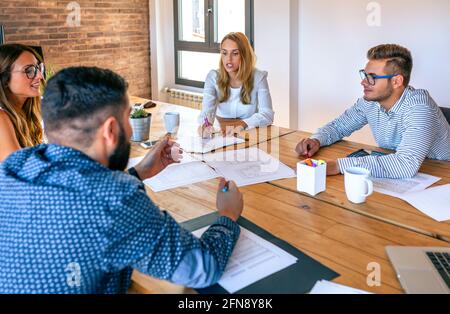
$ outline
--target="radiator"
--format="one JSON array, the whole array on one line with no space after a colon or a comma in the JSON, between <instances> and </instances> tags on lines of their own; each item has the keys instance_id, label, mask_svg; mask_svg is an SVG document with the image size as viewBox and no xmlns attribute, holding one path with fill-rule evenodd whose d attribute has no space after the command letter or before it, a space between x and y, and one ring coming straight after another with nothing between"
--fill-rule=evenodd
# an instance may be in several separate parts
<instances>
[{"instance_id":1,"label":"radiator","mask_svg":"<svg viewBox=\"0 0 450 314\"><path fill-rule=\"evenodd\" d=\"M197 109L201 109L202 99L203 101L203 95L200 93L192 92L184 90L178 89L169 88L165 88L164 92L165 91L168 97L168 102L170 103L184 106Z\"/></svg>"}]
</instances>

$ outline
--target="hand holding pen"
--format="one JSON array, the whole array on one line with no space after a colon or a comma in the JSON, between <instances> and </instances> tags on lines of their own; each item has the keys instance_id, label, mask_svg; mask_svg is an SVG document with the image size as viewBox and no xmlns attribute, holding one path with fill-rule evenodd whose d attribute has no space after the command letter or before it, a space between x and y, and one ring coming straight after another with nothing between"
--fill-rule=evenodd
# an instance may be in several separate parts
<instances>
[{"instance_id":1,"label":"hand holding pen","mask_svg":"<svg viewBox=\"0 0 450 314\"><path fill-rule=\"evenodd\" d=\"M199 127L199 132L202 138L212 138L214 131L213 127L206 116L205 116L203 124Z\"/></svg>"},{"instance_id":2,"label":"hand holding pen","mask_svg":"<svg viewBox=\"0 0 450 314\"><path fill-rule=\"evenodd\" d=\"M225 216L235 221L239 218L242 212L243 208L243 196L236 185L234 181L226 181L223 177L220 181L218 189L216 205L220 215Z\"/></svg>"}]
</instances>

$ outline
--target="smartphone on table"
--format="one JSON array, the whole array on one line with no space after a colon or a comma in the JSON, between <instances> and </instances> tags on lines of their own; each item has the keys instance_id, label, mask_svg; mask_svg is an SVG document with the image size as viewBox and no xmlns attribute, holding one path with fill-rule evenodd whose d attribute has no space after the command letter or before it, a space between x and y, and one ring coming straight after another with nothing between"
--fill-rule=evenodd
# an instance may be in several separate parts
<instances>
[{"instance_id":1,"label":"smartphone on table","mask_svg":"<svg viewBox=\"0 0 450 314\"><path fill-rule=\"evenodd\" d=\"M372 156L383 156L387 154L382 152L377 151L373 151L362 149L359 150L354 152L348 155L347 157L363 157L371 155Z\"/></svg>"},{"instance_id":2,"label":"smartphone on table","mask_svg":"<svg viewBox=\"0 0 450 314\"><path fill-rule=\"evenodd\" d=\"M147 141L140 143L140 146L146 149L150 149L152 147L159 142L156 140L154 141Z\"/></svg>"},{"instance_id":3,"label":"smartphone on table","mask_svg":"<svg viewBox=\"0 0 450 314\"><path fill-rule=\"evenodd\" d=\"M150 100L151 101L148 101L142 104L143 103L136 103L135 102L134 107L138 107L141 106L145 109L148 109L153 108L157 106L157 104Z\"/></svg>"}]
</instances>

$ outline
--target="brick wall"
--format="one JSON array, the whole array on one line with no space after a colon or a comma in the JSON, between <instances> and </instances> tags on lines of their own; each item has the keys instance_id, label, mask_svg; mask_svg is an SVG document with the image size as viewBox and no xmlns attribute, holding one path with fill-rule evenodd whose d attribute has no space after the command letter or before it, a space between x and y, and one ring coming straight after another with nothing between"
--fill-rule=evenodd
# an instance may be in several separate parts
<instances>
[{"instance_id":1,"label":"brick wall","mask_svg":"<svg viewBox=\"0 0 450 314\"><path fill-rule=\"evenodd\" d=\"M69 66L77 65L96 66L112 69L126 78L130 85L129 93L136 96L151 97L150 76L149 10L149 0L80 0L75 2L60 0L0 0L0 24L5 25L6 43L17 42L32 45L42 46L44 52L45 62L57 70Z\"/></svg>"}]
</instances>

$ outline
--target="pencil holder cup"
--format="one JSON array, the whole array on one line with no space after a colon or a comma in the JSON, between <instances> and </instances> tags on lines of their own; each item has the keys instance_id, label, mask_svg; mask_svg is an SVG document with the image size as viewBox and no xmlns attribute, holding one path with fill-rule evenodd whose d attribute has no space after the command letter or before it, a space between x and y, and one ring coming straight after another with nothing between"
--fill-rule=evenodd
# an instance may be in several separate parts
<instances>
[{"instance_id":1,"label":"pencil holder cup","mask_svg":"<svg viewBox=\"0 0 450 314\"><path fill-rule=\"evenodd\" d=\"M327 165L324 161L320 161L309 159L308 160L299 162L297 164L297 189L298 191L307 193L314 196L326 190L326 169Z\"/></svg>"}]
</instances>

